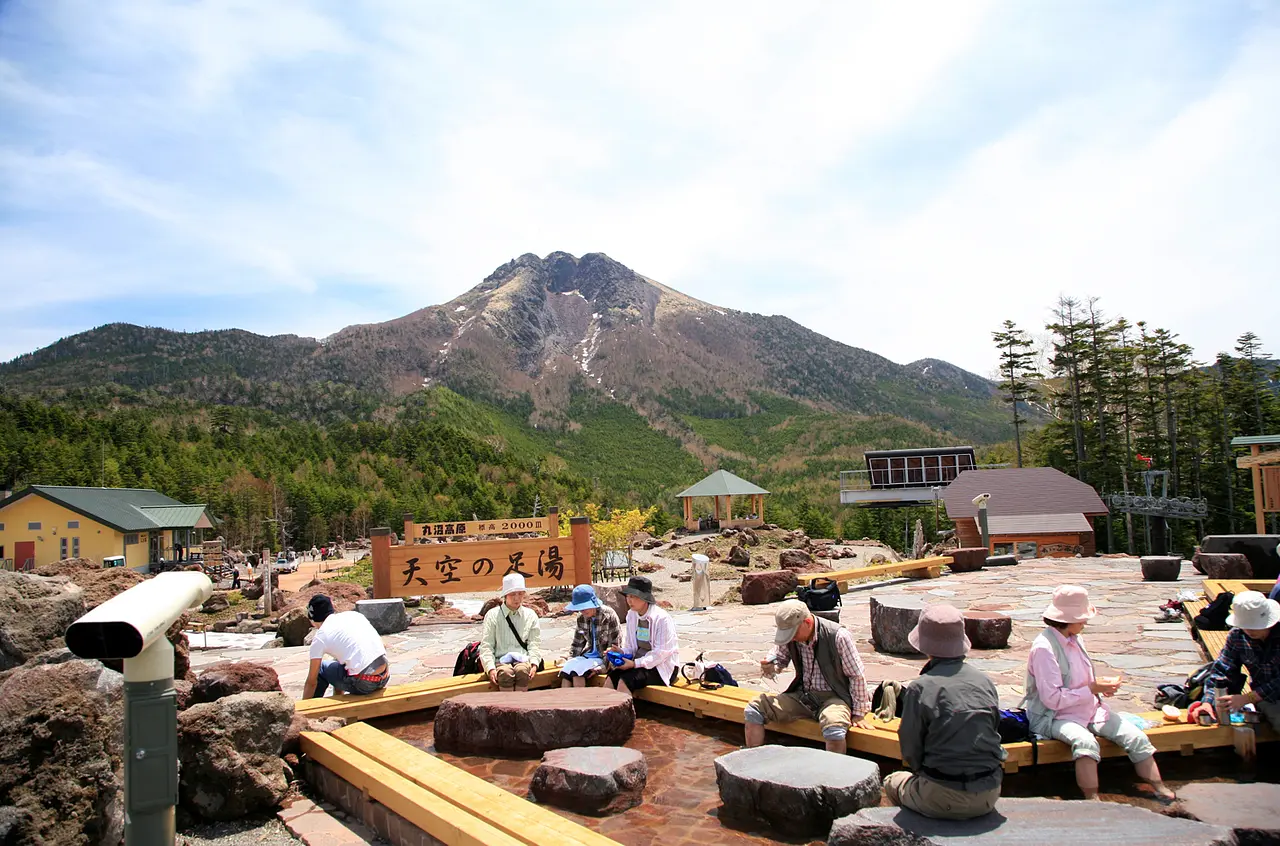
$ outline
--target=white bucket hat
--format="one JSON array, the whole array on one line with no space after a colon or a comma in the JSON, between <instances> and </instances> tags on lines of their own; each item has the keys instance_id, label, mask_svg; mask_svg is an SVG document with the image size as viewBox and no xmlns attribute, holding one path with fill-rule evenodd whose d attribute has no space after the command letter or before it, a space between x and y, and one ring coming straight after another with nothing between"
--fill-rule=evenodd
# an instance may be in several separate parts
<instances>
[{"instance_id":1,"label":"white bucket hat","mask_svg":"<svg viewBox=\"0 0 1280 846\"><path fill-rule=\"evenodd\" d=\"M511 573L504 576L502 586L501 596L504 597L509 594L515 592L523 592L527 590L524 576L518 573Z\"/></svg>"},{"instance_id":2,"label":"white bucket hat","mask_svg":"<svg viewBox=\"0 0 1280 846\"><path fill-rule=\"evenodd\" d=\"M1231 608L1231 613L1226 620L1226 625L1230 627L1255 630L1266 629L1280 623L1280 604L1257 591L1243 591L1235 596Z\"/></svg>"}]
</instances>

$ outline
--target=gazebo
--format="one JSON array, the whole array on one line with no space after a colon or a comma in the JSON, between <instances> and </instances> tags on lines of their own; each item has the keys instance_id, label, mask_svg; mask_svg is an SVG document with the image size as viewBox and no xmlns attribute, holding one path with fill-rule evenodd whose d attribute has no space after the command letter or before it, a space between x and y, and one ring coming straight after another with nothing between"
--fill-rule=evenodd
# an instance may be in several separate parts
<instances>
[{"instance_id":1,"label":"gazebo","mask_svg":"<svg viewBox=\"0 0 1280 846\"><path fill-rule=\"evenodd\" d=\"M701 528L721 528L758 527L764 525L764 497L768 491L725 470L718 470L677 495L682 500L685 528L690 531L697 531ZM694 497L712 497L714 502L713 525L704 527L692 509ZM732 499L736 496L752 496L752 516L745 519L732 519Z\"/></svg>"}]
</instances>

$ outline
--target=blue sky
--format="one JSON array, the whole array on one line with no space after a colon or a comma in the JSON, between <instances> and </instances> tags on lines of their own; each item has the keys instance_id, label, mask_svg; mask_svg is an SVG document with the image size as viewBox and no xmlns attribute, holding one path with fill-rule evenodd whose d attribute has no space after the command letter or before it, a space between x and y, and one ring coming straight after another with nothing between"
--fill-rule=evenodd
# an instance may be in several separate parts
<instances>
[{"instance_id":1,"label":"blue sky","mask_svg":"<svg viewBox=\"0 0 1280 846\"><path fill-rule=\"evenodd\" d=\"M786 315L824 334L904 362L928 355L986 374L995 364L989 334L1007 317L1038 333L1058 295L1100 296L1102 310L1178 331L1206 359L1251 328L1280 352L1280 6L1278 2L1171 2L597 3L257 2L0 0L0 361L101 323L123 321L187 330L228 327L322 337L350 323L383 320L457 296L517 254L600 251L657 280L720 306Z\"/></svg>"}]
</instances>

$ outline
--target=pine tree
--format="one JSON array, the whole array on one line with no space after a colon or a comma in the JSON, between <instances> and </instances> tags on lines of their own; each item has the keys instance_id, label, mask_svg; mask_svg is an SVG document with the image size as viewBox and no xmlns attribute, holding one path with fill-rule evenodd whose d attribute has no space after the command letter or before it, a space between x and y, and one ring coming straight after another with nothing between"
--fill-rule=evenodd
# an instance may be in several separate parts
<instances>
[{"instance_id":1,"label":"pine tree","mask_svg":"<svg viewBox=\"0 0 1280 846\"><path fill-rule=\"evenodd\" d=\"M1040 374L1035 369L1035 355L1032 342L1023 330L1017 328L1013 321L1004 320L1002 332L993 332L993 338L1000 352L1000 371L1002 378L999 387L1004 392L1004 399L1011 406L1018 468L1023 466L1021 428L1026 419L1020 414L1019 405L1029 403L1037 397L1038 393L1034 384L1028 380L1040 378Z\"/></svg>"},{"instance_id":2,"label":"pine tree","mask_svg":"<svg viewBox=\"0 0 1280 846\"><path fill-rule=\"evenodd\" d=\"M1076 476L1083 481L1087 481L1084 467L1086 458L1083 413L1081 398L1080 373L1081 356L1085 347L1085 338L1082 329L1079 301L1070 297L1062 296L1053 311L1055 322L1046 327L1056 335L1053 345L1054 353L1050 363L1056 375L1066 380L1064 395L1069 406L1075 454Z\"/></svg>"}]
</instances>

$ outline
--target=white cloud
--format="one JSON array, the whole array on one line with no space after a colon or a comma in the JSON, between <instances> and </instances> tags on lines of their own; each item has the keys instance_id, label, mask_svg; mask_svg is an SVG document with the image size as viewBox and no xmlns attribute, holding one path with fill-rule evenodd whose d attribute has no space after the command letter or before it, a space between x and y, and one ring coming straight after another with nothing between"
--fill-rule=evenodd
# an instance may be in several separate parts
<instances>
[{"instance_id":1,"label":"white cloud","mask_svg":"<svg viewBox=\"0 0 1280 846\"><path fill-rule=\"evenodd\" d=\"M1276 322L1269 275L1275 266L1280 49L1270 11L1233 10L1217 39L1200 31L1195 4L1145 12L1077 6L1037 14L1001 2L800 4L650 4L633 10L564 4L527 9L372 1L356 9L301 2L175 5L141 0L95 18L82 3L56 3L45 18L11 16L10 27L48 27L49 54L17 55L0 66L0 105L22 118L0 134L0 212L13 222L3 234L34 279L78 277L91 267L138 287L162 282L192 297L278 292L280 320L314 298L306 323L322 335L356 319L387 318L458 295L508 258L526 252L602 250L650 277L724 306L785 314L828 335L903 361L929 355L985 373L994 357L988 334L1007 316L1034 330L1059 292L1101 295L1105 309L1169 326L1210 355L1245 328L1241 304L1259 332ZM29 294L28 308L104 294L75 280L55 292ZM174 273L185 260L205 272Z\"/></svg>"}]
</instances>

